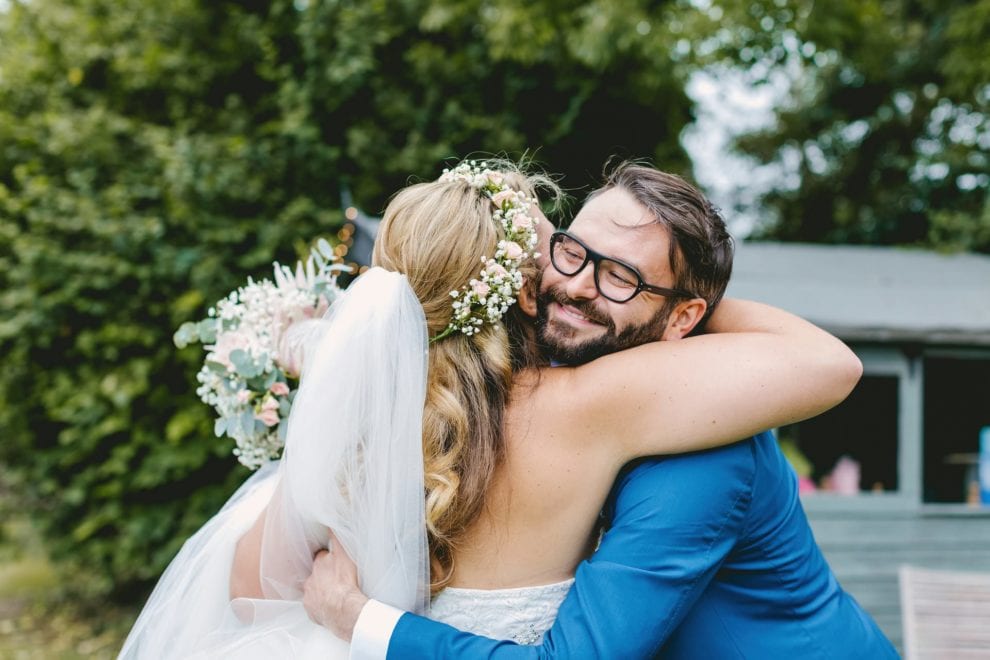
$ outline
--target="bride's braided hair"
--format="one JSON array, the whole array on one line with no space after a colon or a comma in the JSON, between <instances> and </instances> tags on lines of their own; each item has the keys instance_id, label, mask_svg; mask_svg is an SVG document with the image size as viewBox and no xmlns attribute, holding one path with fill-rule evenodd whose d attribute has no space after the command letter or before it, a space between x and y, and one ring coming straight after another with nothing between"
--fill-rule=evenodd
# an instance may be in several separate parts
<instances>
[{"instance_id":1,"label":"bride's braided hair","mask_svg":"<svg viewBox=\"0 0 990 660\"><path fill-rule=\"evenodd\" d=\"M431 560L431 590L434 594L448 584L453 574L455 545L478 515L495 469L504 456L503 419L514 371L536 363L535 344L530 337L530 327L515 304L500 323L484 324L475 335L456 333L430 344L427 388L423 425L426 514ZM492 219L493 206L489 198L463 181L437 181L413 185L400 191L386 207L374 253L374 264L406 275L425 312L428 336L435 336L447 327L452 318L451 293L478 276L481 255L491 255L503 232ZM526 176L510 164L489 162L489 168L501 170L510 186L532 197L537 186L556 191L556 186L543 176ZM531 258L519 267L527 282L534 283L538 268Z\"/></svg>"}]
</instances>

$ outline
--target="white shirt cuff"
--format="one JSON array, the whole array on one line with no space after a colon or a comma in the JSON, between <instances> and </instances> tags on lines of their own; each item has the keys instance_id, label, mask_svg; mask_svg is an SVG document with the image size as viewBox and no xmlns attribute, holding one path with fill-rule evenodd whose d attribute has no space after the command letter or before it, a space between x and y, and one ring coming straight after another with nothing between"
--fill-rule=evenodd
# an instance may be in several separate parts
<instances>
[{"instance_id":1,"label":"white shirt cuff","mask_svg":"<svg viewBox=\"0 0 990 660\"><path fill-rule=\"evenodd\" d=\"M350 649L350 660L382 660L386 659L389 642L393 631L399 619L405 612L396 608L370 598L361 610L353 631Z\"/></svg>"}]
</instances>

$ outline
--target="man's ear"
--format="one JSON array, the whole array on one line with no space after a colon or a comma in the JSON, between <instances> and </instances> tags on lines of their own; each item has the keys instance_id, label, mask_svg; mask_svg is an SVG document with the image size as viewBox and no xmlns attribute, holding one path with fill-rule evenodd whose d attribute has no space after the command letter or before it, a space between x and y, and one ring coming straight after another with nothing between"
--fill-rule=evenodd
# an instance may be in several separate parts
<instances>
[{"instance_id":1,"label":"man's ear","mask_svg":"<svg viewBox=\"0 0 990 660\"><path fill-rule=\"evenodd\" d=\"M701 298L693 298L676 305L669 318L667 325L662 336L662 340L673 340L680 339L688 335L700 322L704 316L707 309L707 302Z\"/></svg>"},{"instance_id":2,"label":"man's ear","mask_svg":"<svg viewBox=\"0 0 990 660\"><path fill-rule=\"evenodd\" d=\"M517 303L521 311L526 315L532 318L536 318L537 314L536 293L536 287L531 278L526 278L517 296Z\"/></svg>"}]
</instances>

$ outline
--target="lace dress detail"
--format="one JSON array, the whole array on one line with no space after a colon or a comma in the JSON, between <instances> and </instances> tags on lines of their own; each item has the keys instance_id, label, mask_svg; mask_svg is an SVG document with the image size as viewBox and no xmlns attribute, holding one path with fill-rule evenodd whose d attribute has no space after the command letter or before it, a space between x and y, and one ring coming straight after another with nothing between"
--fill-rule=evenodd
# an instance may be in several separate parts
<instances>
[{"instance_id":1,"label":"lace dress detail","mask_svg":"<svg viewBox=\"0 0 990 660\"><path fill-rule=\"evenodd\" d=\"M545 632L552 626L560 606L574 581L570 579L562 582L541 586L491 590L456 588L446 588L435 597L431 606L430 617L465 631L496 639L511 640L520 644L540 644Z\"/></svg>"}]
</instances>

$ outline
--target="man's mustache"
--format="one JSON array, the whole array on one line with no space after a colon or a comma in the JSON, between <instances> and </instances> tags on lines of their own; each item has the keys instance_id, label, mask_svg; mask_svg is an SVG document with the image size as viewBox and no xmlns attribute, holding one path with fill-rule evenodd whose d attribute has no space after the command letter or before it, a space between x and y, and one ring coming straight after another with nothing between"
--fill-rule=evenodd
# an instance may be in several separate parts
<instances>
[{"instance_id":1,"label":"man's mustache","mask_svg":"<svg viewBox=\"0 0 990 660\"><path fill-rule=\"evenodd\" d=\"M546 291L542 292L538 295L538 299L542 304L544 308L551 302L556 302L561 305L565 305L574 309L591 321L598 323L607 327L611 330L614 330L614 325L611 318L605 314L595 306L594 302L589 300L576 300L572 299L556 287L549 287Z\"/></svg>"}]
</instances>

